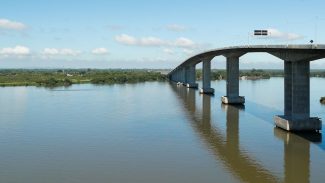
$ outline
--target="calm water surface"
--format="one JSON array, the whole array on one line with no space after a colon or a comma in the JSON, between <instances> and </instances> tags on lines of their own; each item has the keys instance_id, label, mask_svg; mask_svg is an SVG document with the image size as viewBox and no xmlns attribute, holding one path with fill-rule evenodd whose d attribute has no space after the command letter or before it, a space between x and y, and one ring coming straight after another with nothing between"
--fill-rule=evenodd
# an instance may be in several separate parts
<instances>
[{"instance_id":1,"label":"calm water surface","mask_svg":"<svg viewBox=\"0 0 325 183\"><path fill-rule=\"evenodd\" d=\"M50 89L31 87L12 87L0 88L0 183L100 183L104 182L121 183L163 183L256 182L325 182L325 144L323 135L297 135L274 128L273 115L283 114L283 78L273 78L269 80L249 81L240 81L240 94L246 97L247 105L238 107L221 105L220 97L225 94L225 81L212 82L212 86L216 91L215 96L199 95L198 91L175 86L167 82L156 82L136 84L103 86L85 85L77 85L67 88ZM319 103L319 98L325 95L325 79L311 78L311 114L325 119L325 107Z\"/></svg>"}]
</instances>

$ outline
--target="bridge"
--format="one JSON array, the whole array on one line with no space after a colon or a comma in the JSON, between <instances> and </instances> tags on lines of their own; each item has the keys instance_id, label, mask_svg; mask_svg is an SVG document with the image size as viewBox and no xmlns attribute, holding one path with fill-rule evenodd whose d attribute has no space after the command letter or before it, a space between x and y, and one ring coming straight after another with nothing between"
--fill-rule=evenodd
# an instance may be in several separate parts
<instances>
[{"instance_id":1,"label":"bridge","mask_svg":"<svg viewBox=\"0 0 325 183\"><path fill-rule=\"evenodd\" d=\"M322 121L317 117L310 117L310 62L320 59L325 58L325 45L255 45L253 46L242 46L228 47L209 51L193 56L186 60L174 69L167 75L170 81L180 83L189 88L198 88L198 84L196 82L196 65L202 62L202 88L200 89L200 93L205 94L213 94L214 90L211 86L211 60L217 56L222 56L226 57L227 84L226 91L226 95L221 99L224 104L245 104L245 97L239 95L239 65L240 57L248 53L252 53L261 52L268 53L284 61L284 115L278 115L274 117L276 127L278 127L288 131L319 131L322 127Z\"/></svg>"}]
</instances>

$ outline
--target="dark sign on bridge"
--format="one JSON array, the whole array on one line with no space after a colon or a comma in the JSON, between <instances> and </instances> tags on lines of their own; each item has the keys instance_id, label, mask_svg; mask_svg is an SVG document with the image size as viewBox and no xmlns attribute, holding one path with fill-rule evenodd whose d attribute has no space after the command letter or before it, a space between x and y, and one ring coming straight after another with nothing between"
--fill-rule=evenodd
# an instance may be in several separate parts
<instances>
[{"instance_id":1,"label":"dark sign on bridge","mask_svg":"<svg viewBox=\"0 0 325 183\"><path fill-rule=\"evenodd\" d=\"M254 35L257 36L267 36L268 35L268 31L266 30L254 30Z\"/></svg>"}]
</instances>

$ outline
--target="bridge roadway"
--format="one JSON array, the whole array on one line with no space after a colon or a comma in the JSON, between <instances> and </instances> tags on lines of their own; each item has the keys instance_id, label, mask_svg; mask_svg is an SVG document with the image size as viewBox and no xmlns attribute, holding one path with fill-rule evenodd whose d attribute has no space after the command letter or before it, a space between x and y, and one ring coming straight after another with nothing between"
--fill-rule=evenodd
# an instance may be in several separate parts
<instances>
[{"instance_id":1,"label":"bridge roadway","mask_svg":"<svg viewBox=\"0 0 325 183\"><path fill-rule=\"evenodd\" d=\"M182 84L190 88L196 88L199 86L196 82L196 65L201 62L203 63L202 70L202 88L200 89L200 93L207 94L213 94L214 90L211 86L211 60L217 56L222 56L226 57L227 83L226 96L221 97L222 102L226 104L244 104L246 99L242 96L239 96L239 65L240 57L248 53L259 52L265 52L279 58L284 61L284 115L279 115L274 117L275 123L276 126L289 131L319 131L322 127L322 123L320 119L316 117L310 117L310 62L319 59L325 58L325 45L256 45L252 46L241 46L229 47L208 51L194 56L186 60L174 69L168 74L168 78L172 81Z\"/></svg>"}]
</instances>

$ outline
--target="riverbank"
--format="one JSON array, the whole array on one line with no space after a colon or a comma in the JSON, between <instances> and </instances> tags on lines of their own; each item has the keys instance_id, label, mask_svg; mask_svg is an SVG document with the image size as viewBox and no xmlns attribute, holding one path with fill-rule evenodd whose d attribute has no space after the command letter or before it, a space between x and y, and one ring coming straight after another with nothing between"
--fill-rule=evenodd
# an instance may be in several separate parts
<instances>
[{"instance_id":1,"label":"riverbank","mask_svg":"<svg viewBox=\"0 0 325 183\"><path fill-rule=\"evenodd\" d=\"M81 84L85 83L100 84L114 84L133 83L149 81L166 81L166 76L160 72L152 70L98 70L86 69L84 70L0 70L0 86L4 87L7 86L41 86L48 87L69 86L73 84Z\"/></svg>"},{"instance_id":2,"label":"riverbank","mask_svg":"<svg viewBox=\"0 0 325 183\"><path fill-rule=\"evenodd\" d=\"M246 80L254 80L265 79L269 79L272 77L284 77L284 71L282 70L268 69L264 70L260 69L252 69L250 70L240 70L239 75L241 79ZM226 70L222 69L212 69L211 75L211 79L214 80L223 80L227 78L227 75ZM325 70L322 70L318 69L316 70L310 70L310 77L316 77L325 78ZM202 72L203 71L199 70L197 72L197 77L198 79L202 79Z\"/></svg>"},{"instance_id":3,"label":"riverbank","mask_svg":"<svg viewBox=\"0 0 325 183\"><path fill-rule=\"evenodd\" d=\"M166 81L169 70L161 70L137 69L133 70L129 69L109 69L105 70L95 69L42 69L31 70L19 69L2 69L0 72L0 86L4 87L7 86L38 86L49 87L70 86L73 84L82 84L86 83L97 84L115 84L134 83L150 81ZM283 70L267 70L254 69L250 70L240 70L240 79L245 80L250 80L269 79L272 77L283 77ZM226 70L219 70L213 69L211 73L211 80L225 80L227 76ZM325 70L311 70L310 77L325 77ZM202 69L197 69L196 76L197 80L202 80Z\"/></svg>"}]
</instances>

